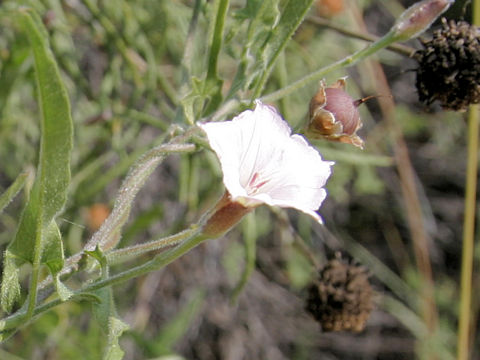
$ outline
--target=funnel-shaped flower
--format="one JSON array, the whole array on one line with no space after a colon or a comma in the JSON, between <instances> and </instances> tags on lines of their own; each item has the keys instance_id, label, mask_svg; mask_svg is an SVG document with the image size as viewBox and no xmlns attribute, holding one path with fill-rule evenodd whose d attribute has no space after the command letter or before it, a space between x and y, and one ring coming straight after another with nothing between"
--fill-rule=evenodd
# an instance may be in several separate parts
<instances>
[{"instance_id":1,"label":"funnel-shaped flower","mask_svg":"<svg viewBox=\"0 0 480 360\"><path fill-rule=\"evenodd\" d=\"M314 217L317 221L321 222L321 218L316 212L327 195L324 186L330 174L332 162L323 161L317 150L310 146L302 136L291 133L291 129L273 107L265 105L256 100L256 110L246 110L232 120L223 122L198 124L206 133L211 147L216 153L220 161L223 172L223 180L232 202L237 203L245 208L251 208L263 204L274 206L295 208Z\"/></svg>"}]
</instances>

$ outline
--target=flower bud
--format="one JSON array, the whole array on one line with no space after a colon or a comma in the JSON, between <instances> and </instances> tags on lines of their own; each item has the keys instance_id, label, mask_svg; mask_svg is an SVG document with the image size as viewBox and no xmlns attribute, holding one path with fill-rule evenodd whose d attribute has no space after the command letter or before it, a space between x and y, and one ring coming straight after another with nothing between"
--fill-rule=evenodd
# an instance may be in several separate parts
<instances>
[{"instance_id":1,"label":"flower bud","mask_svg":"<svg viewBox=\"0 0 480 360\"><path fill-rule=\"evenodd\" d=\"M354 100L349 94L345 92L345 77L329 87L326 87L325 82L322 80L318 91L310 101L309 116L309 122L306 131L308 137L319 139L320 138L347 143L363 148L363 141L360 137L356 135L357 130L361 128L362 124L357 107L364 101L360 100Z\"/></svg>"},{"instance_id":2,"label":"flower bud","mask_svg":"<svg viewBox=\"0 0 480 360\"><path fill-rule=\"evenodd\" d=\"M429 28L432 23L445 11L446 11L455 0L425 0L415 3L403 12L392 29L398 41L407 40L417 36L424 31Z\"/></svg>"}]
</instances>

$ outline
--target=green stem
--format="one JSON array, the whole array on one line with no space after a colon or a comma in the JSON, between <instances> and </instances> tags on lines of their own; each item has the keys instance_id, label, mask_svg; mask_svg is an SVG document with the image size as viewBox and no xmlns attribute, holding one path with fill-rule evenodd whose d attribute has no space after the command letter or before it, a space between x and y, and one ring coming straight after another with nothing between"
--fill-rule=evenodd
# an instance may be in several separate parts
<instances>
[{"instance_id":1,"label":"green stem","mask_svg":"<svg viewBox=\"0 0 480 360\"><path fill-rule=\"evenodd\" d=\"M215 23L212 33L212 37L209 55L208 56L208 61L207 80L217 78L217 68L218 58L222 44L223 32L225 24L226 16L229 5L229 0L219 0L216 2Z\"/></svg>"},{"instance_id":2,"label":"green stem","mask_svg":"<svg viewBox=\"0 0 480 360\"><path fill-rule=\"evenodd\" d=\"M109 286L115 285L150 272L158 270L174 261L207 239L206 237L201 234L201 229L199 228L193 232L191 237L187 239L173 248L158 255L153 259L141 265L132 268L103 280L96 282L85 287L81 292L90 292Z\"/></svg>"},{"instance_id":3,"label":"green stem","mask_svg":"<svg viewBox=\"0 0 480 360\"><path fill-rule=\"evenodd\" d=\"M294 92L312 82L321 80L326 74L344 67L351 66L361 60L386 47L396 41L395 33L391 31L381 38L364 48L336 62L322 68L309 74L286 87L261 98L262 102L272 102L284 97Z\"/></svg>"},{"instance_id":4,"label":"green stem","mask_svg":"<svg viewBox=\"0 0 480 360\"><path fill-rule=\"evenodd\" d=\"M469 356L470 322L472 294L473 260L475 228L476 196L478 161L478 139L479 133L480 111L479 105L472 105L469 110L468 123L468 148L465 201L465 211L463 229L463 238L462 257L461 280L458 333L457 344L457 360L467 360ZM473 25L480 26L480 0L474 0L473 7Z\"/></svg>"},{"instance_id":5,"label":"green stem","mask_svg":"<svg viewBox=\"0 0 480 360\"><path fill-rule=\"evenodd\" d=\"M306 20L314 24L326 27L346 36L353 38L370 42L375 42L380 38L373 35L352 30L340 26L336 23L332 22L329 20L316 16L311 16ZM389 50L397 53L404 56L412 57L416 50L414 48L400 44L392 44L385 47Z\"/></svg>"},{"instance_id":6,"label":"green stem","mask_svg":"<svg viewBox=\"0 0 480 360\"><path fill-rule=\"evenodd\" d=\"M288 0L279 20L274 27L263 49L262 57L266 65L255 87L255 89L252 95L252 99L257 99L261 94L278 58L295 32L303 21L307 13L311 7L314 1L312 0ZM270 51L266 49L270 47Z\"/></svg>"},{"instance_id":7,"label":"green stem","mask_svg":"<svg viewBox=\"0 0 480 360\"><path fill-rule=\"evenodd\" d=\"M176 245L185 239L191 237L198 229L194 226L177 234L166 237L148 242L131 246L124 248L115 250L107 253L106 256L108 264L112 265L126 261L132 258L146 253L164 248L168 246Z\"/></svg>"},{"instance_id":8,"label":"green stem","mask_svg":"<svg viewBox=\"0 0 480 360\"><path fill-rule=\"evenodd\" d=\"M180 257L197 246L208 238L202 234L203 226L204 221L200 221L200 223L177 235L184 237L183 242L171 249L161 253L151 260L147 262L117 274L90 284L79 290L74 292L70 300L74 300L85 297L85 295L96 290L124 282L128 280L162 268ZM0 341L2 341L2 333L6 333L10 336L9 330L14 329L26 323L25 318L26 312L20 312L14 314L0 322ZM63 303L62 299L56 299L32 309L31 315L36 316L50 309Z\"/></svg>"},{"instance_id":9,"label":"green stem","mask_svg":"<svg viewBox=\"0 0 480 360\"><path fill-rule=\"evenodd\" d=\"M460 299L457 354L458 360L467 360L469 352L469 340L472 288L472 279L475 229L475 218L478 152L478 138L480 111L479 105L471 106L468 121L468 151L465 202L465 215L463 229L463 239L462 258Z\"/></svg>"}]
</instances>

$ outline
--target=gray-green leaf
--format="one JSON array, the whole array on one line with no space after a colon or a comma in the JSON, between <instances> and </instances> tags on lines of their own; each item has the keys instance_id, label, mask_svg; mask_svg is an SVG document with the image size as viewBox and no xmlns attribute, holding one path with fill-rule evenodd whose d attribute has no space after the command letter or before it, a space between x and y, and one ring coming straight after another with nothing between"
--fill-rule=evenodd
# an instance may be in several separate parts
<instances>
[{"instance_id":1,"label":"gray-green leaf","mask_svg":"<svg viewBox=\"0 0 480 360\"><path fill-rule=\"evenodd\" d=\"M63 267L63 253L60 234L54 220L55 216L60 212L66 202L67 188L70 181L70 157L72 146L73 129L68 97L65 89L54 57L50 49L47 33L40 18L33 10L21 7L17 12L18 23L29 39L34 57L35 71L40 119L41 136L38 167L36 176L29 199L21 216L19 225L14 239L7 249L4 266L4 279L11 279L10 286L2 285L2 305L6 310L8 303L17 298L18 280L14 275L19 269L13 265L19 266L24 262L46 264L55 273ZM13 284L14 279L17 283Z\"/></svg>"}]
</instances>

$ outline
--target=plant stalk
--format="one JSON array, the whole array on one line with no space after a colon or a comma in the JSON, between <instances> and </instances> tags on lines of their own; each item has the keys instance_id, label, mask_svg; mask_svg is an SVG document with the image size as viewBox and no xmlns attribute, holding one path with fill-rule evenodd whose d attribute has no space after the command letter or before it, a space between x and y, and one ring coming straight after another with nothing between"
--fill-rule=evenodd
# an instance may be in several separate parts
<instances>
[{"instance_id":1,"label":"plant stalk","mask_svg":"<svg viewBox=\"0 0 480 360\"><path fill-rule=\"evenodd\" d=\"M470 320L471 314L472 290L473 264L474 243L475 231L476 196L478 163L478 146L480 111L480 105L472 105L469 110L468 121L468 149L465 199L465 211L463 229L463 236L461 278L458 333L457 344L457 360L467 360L469 356L470 344L470 334L471 324ZM480 27L480 0L474 0L473 5L473 24Z\"/></svg>"},{"instance_id":2,"label":"plant stalk","mask_svg":"<svg viewBox=\"0 0 480 360\"><path fill-rule=\"evenodd\" d=\"M462 264L461 271L461 282L457 350L457 360L468 360L470 345L469 346L471 322L470 320L471 312L472 290L473 255L474 251L475 223L476 201L477 174L478 154L478 140L480 109L478 105L470 107L468 119L468 144L467 167L466 181L465 204L465 211L463 229Z\"/></svg>"},{"instance_id":3,"label":"plant stalk","mask_svg":"<svg viewBox=\"0 0 480 360\"><path fill-rule=\"evenodd\" d=\"M344 67L351 66L355 64L359 61L390 45L391 44L396 41L396 37L393 32L389 32L384 36L366 47L338 61L317 70L311 73L289 85L281 89L261 98L263 102L267 103L275 101L288 95L307 85L308 83L321 80L326 74Z\"/></svg>"},{"instance_id":4,"label":"plant stalk","mask_svg":"<svg viewBox=\"0 0 480 360\"><path fill-rule=\"evenodd\" d=\"M173 248L159 254L151 260L147 262L109 277L90 284L79 290L74 292L70 300L80 299L96 290L117 284L153 271L158 270L177 259L201 243L209 238L203 235L203 230L204 220L201 220L197 225L193 225L190 229L184 231L176 235L183 238L183 241ZM20 311L0 321L0 342L12 335L19 327L27 324L31 318L65 302L58 298L43 304L27 309L27 311Z\"/></svg>"},{"instance_id":5,"label":"plant stalk","mask_svg":"<svg viewBox=\"0 0 480 360\"><path fill-rule=\"evenodd\" d=\"M355 31L347 28L342 27L331 21L321 17L316 16L312 16L307 18L307 22L308 21L316 25L323 26L328 28L348 37L366 41L371 42L377 41L380 38L378 37L367 33ZM405 45L399 44L391 44L385 48L389 50L397 53L404 56L412 57L416 50L416 49Z\"/></svg>"}]
</instances>

